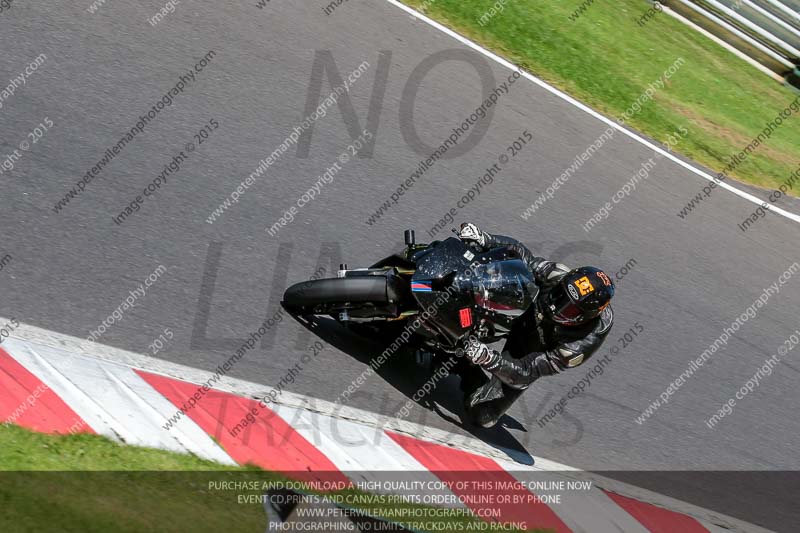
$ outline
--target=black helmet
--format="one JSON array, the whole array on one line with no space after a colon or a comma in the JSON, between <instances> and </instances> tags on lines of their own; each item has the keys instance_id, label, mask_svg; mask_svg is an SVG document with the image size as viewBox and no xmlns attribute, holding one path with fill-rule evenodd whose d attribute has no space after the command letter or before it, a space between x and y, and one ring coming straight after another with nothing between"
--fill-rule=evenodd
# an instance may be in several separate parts
<instances>
[{"instance_id":1,"label":"black helmet","mask_svg":"<svg viewBox=\"0 0 800 533\"><path fill-rule=\"evenodd\" d=\"M562 325L579 325L599 316L608 305L614 294L614 284L606 273L599 269L587 266L571 270L544 296L544 313L551 320Z\"/></svg>"}]
</instances>

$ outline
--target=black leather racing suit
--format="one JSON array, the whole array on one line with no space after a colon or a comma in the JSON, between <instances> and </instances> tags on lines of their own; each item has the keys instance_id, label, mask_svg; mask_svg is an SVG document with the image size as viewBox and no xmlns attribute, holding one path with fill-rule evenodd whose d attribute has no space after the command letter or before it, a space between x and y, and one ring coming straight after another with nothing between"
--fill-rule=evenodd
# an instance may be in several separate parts
<instances>
[{"instance_id":1,"label":"black leather racing suit","mask_svg":"<svg viewBox=\"0 0 800 533\"><path fill-rule=\"evenodd\" d=\"M467 414L473 423L485 427L493 426L532 382L542 376L555 374L565 369L578 366L590 358L601 345L612 326L614 316L610 305L598 317L578 326L564 326L547 320L541 311L541 296L557 283L569 270L566 266L536 256L520 242L510 237L487 234L487 248L506 246L526 263L540 289L540 297L513 325L498 361L485 369L492 375L488 379L478 366L461 364L459 372L462 376L462 388L467 396L466 401Z\"/></svg>"}]
</instances>

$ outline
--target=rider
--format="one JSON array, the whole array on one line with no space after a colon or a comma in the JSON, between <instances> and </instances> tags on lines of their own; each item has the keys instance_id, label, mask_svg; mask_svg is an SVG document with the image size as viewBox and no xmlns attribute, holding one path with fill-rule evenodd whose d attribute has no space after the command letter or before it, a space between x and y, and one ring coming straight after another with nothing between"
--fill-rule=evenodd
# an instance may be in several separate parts
<instances>
[{"instance_id":1,"label":"rider","mask_svg":"<svg viewBox=\"0 0 800 533\"><path fill-rule=\"evenodd\" d=\"M547 376L582 364L600 347L612 326L613 314L609 303L614 294L614 283L603 271L593 267L583 267L571 270L562 264L549 261L535 255L525 246L513 238L486 233L470 222L461 225L459 235L462 240L476 242L481 248L507 247L527 265L540 289L539 296L531 307L515 321L501 353L492 349L471 335L463 341L464 355L474 365L458 365L462 380L461 387L466 396L466 411L472 422L483 427L492 427L532 382L542 376ZM492 374L489 379L481 368Z\"/></svg>"}]
</instances>

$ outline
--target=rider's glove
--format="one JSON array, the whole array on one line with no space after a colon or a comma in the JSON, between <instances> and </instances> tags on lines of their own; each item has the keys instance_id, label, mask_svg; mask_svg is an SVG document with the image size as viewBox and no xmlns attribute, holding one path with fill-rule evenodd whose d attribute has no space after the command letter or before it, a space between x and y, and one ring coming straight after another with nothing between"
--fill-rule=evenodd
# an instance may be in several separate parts
<instances>
[{"instance_id":1,"label":"rider's glove","mask_svg":"<svg viewBox=\"0 0 800 533\"><path fill-rule=\"evenodd\" d=\"M482 247L486 246L489 237L488 234L482 231L473 223L462 223L459 233L459 236L462 240L475 242Z\"/></svg>"},{"instance_id":2,"label":"rider's glove","mask_svg":"<svg viewBox=\"0 0 800 533\"><path fill-rule=\"evenodd\" d=\"M474 337L470 336L465 341L464 353L465 357L473 363L489 370L495 367L499 362L502 356L496 351L491 349L485 344L479 341Z\"/></svg>"}]
</instances>

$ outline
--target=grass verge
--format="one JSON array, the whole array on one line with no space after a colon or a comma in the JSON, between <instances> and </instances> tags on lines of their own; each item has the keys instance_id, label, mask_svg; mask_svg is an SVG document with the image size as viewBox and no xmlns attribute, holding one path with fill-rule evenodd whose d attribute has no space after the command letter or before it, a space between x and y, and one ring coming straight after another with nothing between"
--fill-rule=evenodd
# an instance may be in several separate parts
<instances>
[{"instance_id":1,"label":"grass verge","mask_svg":"<svg viewBox=\"0 0 800 533\"><path fill-rule=\"evenodd\" d=\"M132 446L121 446L103 437L86 434L64 436L39 434L11 425L0 425L0 526L0 532L61 531L77 532L206 531L226 531L235 523L240 531L264 531L265 513L260 507L236 505L236 498L225 492L207 490L207 478L231 477L236 473L256 475L252 469L232 469L197 457ZM195 471L190 477L182 473Z\"/></svg>"},{"instance_id":2,"label":"grass verge","mask_svg":"<svg viewBox=\"0 0 800 533\"><path fill-rule=\"evenodd\" d=\"M636 22L651 6L643 0L597 0L575 18L576 11L586 1L502 0L402 0L414 7L609 116L619 118L661 74L681 56L686 62L627 124L663 143L683 126L690 132L679 142L675 150L718 172L764 129L767 123L799 96L774 81L728 51L664 13L656 13L642 27ZM800 165L800 118L796 112L729 175L735 179L774 190L787 179ZM501 6L491 18L483 18L495 4ZM796 189L789 193L798 196Z\"/></svg>"},{"instance_id":3,"label":"grass verge","mask_svg":"<svg viewBox=\"0 0 800 533\"><path fill-rule=\"evenodd\" d=\"M0 424L0 518L0 530L7 533L52 531L71 532L149 532L220 531L263 532L268 522L262 502L246 498L263 495L266 486L277 486L290 481L288 477L254 467L229 467L192 456L145 448L120 445L102 436L82 434L64 436L40 434L12 425ZM417 531L520 531L516 529L495 528L467 513L442 514L434 507L403 502L392 496L377 496L353 489L327 493L329 501L349 503L338 507L376 517L390 517L392 522L405 524ZM224 488L223 482L256 482L258 488ZM302 493L318 499L323 495L309 487Z\"/></svg>"}]
</instances>

